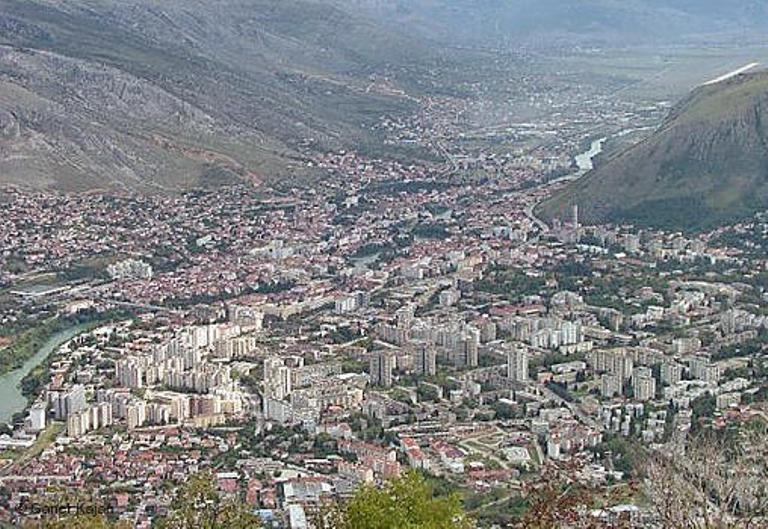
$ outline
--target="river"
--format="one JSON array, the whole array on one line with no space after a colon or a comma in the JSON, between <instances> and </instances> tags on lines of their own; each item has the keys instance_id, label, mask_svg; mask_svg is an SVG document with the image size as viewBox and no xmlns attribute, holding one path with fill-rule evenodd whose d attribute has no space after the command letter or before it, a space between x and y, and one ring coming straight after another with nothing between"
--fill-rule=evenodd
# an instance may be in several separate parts
<instances>
[{"instance_id":1,"label":"river","mask_svg":"<svg viewBox=\"0 0 768 529\"><path fill-rule=\"evenodd\" d=\"M593 159L603 152L604 143L607 141L608 137L603 137L592 142L589 150L576 156L575 159L576 164L579 170L580 176L594 169L594 164Z\"/></svg>"},{"instance_id":2,"label":"river","mask_svg":"<svg viewBox=\"0 0 768 529\"><path fill-rule=\"evenodd\" d=\"M594 158L603 152L604 145L608 138L603 137L592 142L588 150L575 156L574 159L577 167L576 171L552 180L545 183L550 185L562 182L567 182L581 178L589 172L594 169Z\"/></svg>"},{"instance_id":3,"label":"river","mask_svg":"<svg viewBox=\"0 0 768 529\"><path fill-rule=\"evenodd\" d=\"M21 392L20 384L23 378L42 362L61 345L88 329L88 325L83 324L66 329L54 334L40 347L35 355L24 363L22 367L0 376L0 423L10 422L14 414L24 411L27 406L27 400Z\"/></svg>"}]
</instances>

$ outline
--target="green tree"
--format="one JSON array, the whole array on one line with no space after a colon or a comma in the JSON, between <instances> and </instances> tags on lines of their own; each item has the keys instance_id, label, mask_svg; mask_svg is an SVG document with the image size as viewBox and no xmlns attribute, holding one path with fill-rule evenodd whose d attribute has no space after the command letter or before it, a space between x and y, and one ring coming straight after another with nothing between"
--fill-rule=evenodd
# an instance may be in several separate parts
<instances>
[{"instance_id":1,"label":"green tree","mask_svg":"<svg viewBox=\"0 0 768 529\"><path fill-rule=\"evenodd\" d=\"M219 494L211 475L206 473L193 475L178 492L169 510L169 514L158 522L157 527L163 529L257 529L261 527L260 519L251 513L244 504L238 501L224 498ZM41 522L31 521L23 525L24 528L47 529L126 529L129 525L124 522L113 523L105 516L97 514L75 514L45 519ZM61 505L92 505L75 496L65 495L58 498L51 503L51 508Z\"/></svg>"},{"instance_id":2,"label":"green tree","mask_svg":"<svg viewBox=\"0 0 768 529\"><path fill-rule=\"evenodd\" d=\"M252 529L262 527L259 518L251 513L242 503L224 498L216 490L212 477L205 472L191 477L185 485L179 491L171 507L169 514L158 523L159 529Z\"/></svg>"},{"instance_id":3,"label":"green tree","mask_svg":"<svg viewBox=\"0 0 768 529\"><path fill-rule=\"evenodd\" d=\"M21 522L20 527L27 529L127 529L131 526L125 521L115 523L104 514L109 511L108 505L95 496L79 491L62 487L50 487L29 498L28 503L22 505L22 512L28 512L42 515L40 519L28 519Z\"/></svg>"},{"instance_id":4,"label":"green tree","mask_svg":"<svg viewBox=\"0 0 768 529\"><path fill-rule=\"evenodd\" d=\"M470 529L473 523L463 510L460 497L456 494L440 497L435 496L433 489L421 475L415 472L411 472L401 477L390 481L380 488L369 486L362 488L348 501L335 504L318 515L317 523L318 529Z\"/></svg>"},{"instance_id":5,"label":"green tree","mask_svg":"<svg viewBox=\"0 0 768 529\"><path fill-rule=\"evenodd\" d=\"M28 522L22 526L26 529L129 529L130 525L126 522L122 522L115 524L108 521L105 517L98 515L78 515L59 519L47 519L37 522Z\"/></svg>"}]
</instances>

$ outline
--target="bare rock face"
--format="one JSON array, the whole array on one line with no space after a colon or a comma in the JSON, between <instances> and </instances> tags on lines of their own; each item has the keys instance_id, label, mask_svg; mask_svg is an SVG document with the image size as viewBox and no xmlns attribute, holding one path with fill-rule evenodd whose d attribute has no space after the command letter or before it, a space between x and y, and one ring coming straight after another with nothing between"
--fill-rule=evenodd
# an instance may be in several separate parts
<instances>
[{"instance_id":1,"label":"bare rock face","mask_svg":"<svg viewBox=\"0 0 768 529\"><path fill-rule=\"evenodd\" d=\"M211 182L211 174L228 174L255 183L289 177L300 167L302 139L314 138L322 149L351 147L360 141L376 146L371 126L382 114L412 111L412 103L400 97L369 94L365 90L369 68L385 63L402 50L419 50L403 37L381 32L330 6L306 0L230 0L219 2L196 0L71 0L0 0L0 183L78 191L99 188L125 188L146 191L175 191Z\"/></svg>"},{"instance_id":2,"label":"bare rock face","mask_svg":"<svg viewBox=\"0 0 768 529\"><path fill-rule=\"evenodd\" d=\"M0 91L0 172L6 180L18 185L52 185L57 172L62 175L62 187L72 190L119 187L162 188L194 183L179 176L168 179L163 175L183 169L183 160L174 160L155 146L140 131L172 125L194 134L212 134L216 132L213 118L156 86L116 69L43 51L2 48L0 52L0 71L5 72L5 82ZM189 167L190 174L194 176L194 167Z\"/></svg>"},{"instance_id":3,"label":"bare rock face","mask_svg":"<svg viewBox=\"0 0 768 529\"><path fill-rule=\"evenodd\" d=\"M18 121L11 112L0 110L0 138L9 141L16 140L19 136L20 130Z\"/></svg>"},{"instance_id":4,"label":"bare rock face","mask_svg":"<svg viewBox=\"0 0 768 529\"><path fill-rule=\"evenodd\" d=\"M768 71L736 77L718 84L700 87L676 107L656 133L641 143L615 155L600 165L592 172L543 204L539 211L549 217L563 217L573 204L578 204L585 219L597 222L613 221L680 229L704 228L749 215L768 207Z\"/></svg>"}]
</instances>

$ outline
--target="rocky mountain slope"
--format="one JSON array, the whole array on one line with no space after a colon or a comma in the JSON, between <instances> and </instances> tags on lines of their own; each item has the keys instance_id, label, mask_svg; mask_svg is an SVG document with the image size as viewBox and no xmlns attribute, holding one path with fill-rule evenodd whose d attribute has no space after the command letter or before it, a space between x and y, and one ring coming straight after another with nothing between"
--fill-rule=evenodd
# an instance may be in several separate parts
<instances>
[{"instance_id":1,"label":"rocky mountain slope","mask_svg":"<svg viewBox=\"0 0 768 529\"><path fill-rule=\"evenodd\" d=\"M673 110L658 131L646 140L605 160L593 171L540 206L540 214L550 218L564 216L573 204L578 204L586 221L616 221L663 227L691 229L703 228L768 208L768 71L738 76L717 84L699 87Z\"/></svg>"},{"instance_id":2,"label":"rocky mountain slope","mask_svg":"<svg viewBox=\"0 0 768 529\"><path fill-rule=\"evenodd\" d=\"M78 191L105 188L172 190L239 180L280 182L307 175L306 153L347 147L379 155L392 153L372 126L383 116L413 112L415 103L393 87L423 90L414 71L429 72L435 61L456 60L461 47L596 42L622 45L704 33L748 35L768 22L767 0L401 0L0 0L0 183ZM398 152L409 157L424 153Z\"/></svg>"},{"instance_id":3,"label":"rocky mountain slope","mask_svg":"<svg viewBox=\"0 0 768 529\"><path fill-rule=\"evenodd\" d=\"M371 74L384 70L389 63L403 64L430 53L419 41L330 6L306 0L0 0L0 183L79 190L99 188L173 189L234 179L256 180L294 175L305 169L301 154L307 145L319 149L365 146L375 150L379 144L370 127L383 114L411 111L413 102L369 87Z\"/></svg>"}]
</instances>

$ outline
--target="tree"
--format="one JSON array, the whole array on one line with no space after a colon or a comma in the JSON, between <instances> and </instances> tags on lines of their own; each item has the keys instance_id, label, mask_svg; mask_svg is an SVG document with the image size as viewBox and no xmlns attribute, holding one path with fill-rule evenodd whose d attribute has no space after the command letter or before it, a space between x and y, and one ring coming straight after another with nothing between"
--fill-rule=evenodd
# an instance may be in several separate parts
<instances>
[{"instance_id":1,"label":"tree","mask_svg":"<svg viewBox=\"0 0 768 529\"><path fill-rule=\"evenodd\" d=\"M126 521L114 523L104 514L108 511L108 506L98 501L95 496L90 496L81 492L58 487L50 487L22 503L20 510L30 516L21 522L20 526L26 529L128 529L132 526Z\"/></svg>"},{"instance_id":2,"label":"tree","mask_svg":"<svg viewBox=\"0 0 768 529\"><path fill-rule=\"evenodd\" d=\"M185 485L179 490L168 515L159 521L158 525L159 529L252 529L262 527L259 518L251 513L242 503L224 498L216 490L212 477L205 472L191 477Z\"/></svg>"},{"instance_id":3,"label":"tree","mask_svg":"<svg viewBox=\"0 0 768 529\"><path fill-rule=\"evenodd\" d=\"M495 413L495 418L502 420L512 419L517 416L516 410L511 404L504 402L496 402L493 406Z\"/></svg>"},{"instance_id":4,"label":"tree","mask_svg":"<svg viewBox=\"0 0 768 529\"><path fill-rule=\"evenodd\" d=\"M463 510L460 497L456 494L441 497L437 497L431 487L421 475L415 472L410 472L402 477L389 481L381 488L370 486L363 487L349 501L336 503L321 511L317 517L316 524L319 529L469 529L473 527L473 523Z\"/></svg>"},{"instance_id":5,"label":"tree","mask_svg":"<svg viewBox=\"0 0 768 529\"><path fill-rule=\"evenodd\" d=\"M560 529L565 527L575 529L622 529L629 525L623 520L618 520L609 524L600 516L593 515L593 511L601 504L610 505L621 501L624 491L618 489L614 490L598 489L579 477L585 465L585 461L575 460L562 463L549 462L544 469L541 480L536 484L525 486L525 501L527 508L517 527L524 529Z\"/></svg>"},{"instance_id":6,"label":"tree","mask_svg":"<svg viewBox=\"0 0 768 529\"><path fill-rule=\"evenodd\" d=\"M663 526L670 529L747 529L764 527L768 516L768 435L764 429L752 429L737 433L735 437L713 432L701 433L673 451L664 453L656 452L648 458L646 468L645 492Z\"/></svg>"},{"instance_id":7,"label":"tree","mask_svg":"<svg viewBox=\"0 0 768 529\"><path fill-rule=\"evenodd\" d=\"M261 527L260 519L254 515L240 502L223 498L217 491L211 475L206 473L193 475L178 492L169 510L169 514L158 522L157 527L164 529L257 529ZM40 529L127 529L130 525L125 522L112 523L106 516L99 514L64 514L60 516L48 518L38 522L29 521L22 527ZM86 507L95 508L89 503L83 503L82 499L74 495L53 495L49 506L46 502L43 508L47 508L49 512L57 512L56 507L62 505L82 505Z\"/></svg>"},{"instance_id":8,"label":"tree","mask_svg":"<svg viewBox=\"0 0 768 529\"><path fill-rule=\"evenodd\" d=\"M108 521L105 517L98 515L76 515L70 517L59 519L45 519L39 522L32 522L26 523L23 527L30 529L124 529L129 529L130 525L126 522L121 522L114 524Z\"/></svg>"}]
</instances>

